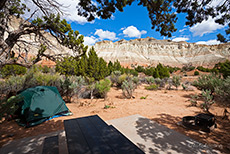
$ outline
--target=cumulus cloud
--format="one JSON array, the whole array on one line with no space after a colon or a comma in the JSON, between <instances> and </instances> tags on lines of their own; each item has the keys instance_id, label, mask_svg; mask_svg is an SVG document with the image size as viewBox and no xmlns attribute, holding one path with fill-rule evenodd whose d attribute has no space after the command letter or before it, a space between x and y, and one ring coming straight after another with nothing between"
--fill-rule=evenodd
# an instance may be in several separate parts
<instances>
[{"instance_id":1,"label":"cumulus cloud","mask_svg":"<svg viewBox=\"0 0 230 154\"><path fill-rule=\"evenodd\" d=\"M179 30L179 32L182 32L186 30L186 28Z\"/></svg>"},{"instance_id":2,"label":"cumulus cloud","mask_svg":"<svg viewBox=\"0 0 230 154\"><path fill-rule=\"evenodd\" d=\"M66 19L68 21L72 22L76 22L80 24L82 24L89 23L86 18L78 15L78 11L77 8L76 8L79 2L79 0L57 0L58 3L64 6L60 8L63 12L62 18ZM25 12L24 18L29 18L32 12L33 13L37 8L37 7L34 3L29 0L23 0L22 2L26 4L28 8L30 8L31 11L29 12ZM42 15L42 12L38 10L36 14L35 14L33 18L35 18ZM53 13L57 13L54 9ZM91 23L93 23L92 21Z\"/></svg>"},{"instance_id":3,"label":"cumulus cloud","mask_svg":"<svg viewBox=\"0 0 230 154\"><path fill-rule=\"evenodd\" d=\"M142 31L138 30L135 26L130 26L124 29L120 29L123 30L123 35L124 33L125 37L133 37L140 38L141 36L142 35L147 33L147 31L143 30Z\"/></svg>"},{"instance_id":4,"label":"cumulus cloud","mask_svg":"<svg viewBox=\"0 0 230 154\"><path fill-rule=\"evenodd\" d=\"M188 41L190 39L186 37L177 37L171 40L177 42L184 41Z\"/></svg>"},{"instance_id":5,"label":"cumulus cloud","mask_svg":"<svg viewBox=\"0 0 230 154\"><path fill-rule=\"evenodd\" d=\"M100 41L101 40L105 39L114 40L119 39L116 37L116 33L108 31L108 30L105 31L101 29L97 29L95 33L93 34L99 36Z\"/></svg>"},{"instance_id":6,"label":"cumulus cloud","mask_svg":"<svg viewBox=\"0 0 230 154\"><path fill-rule=\"evenodd\" d=\"M217 40L209 40L207 41L200 41L195 43L198 44L202 44L211 45L220 44L221 42Z\"/></svg>"},{"instance_id":7,"label":"cumulus cloud","mask_svg":"<svg viewBox=\"0 0 230 154\"><path fill-rule=\"evenodd\" d=\"M85 36L84 39L84 45L90 45L90 46L95 44L96 43L98 39L94 38L96 37L90 36L92 37Z\"/></svg>"},{"instance_id":8,"label":"cumulus cloud","mask_svg":"<svg viewBox=\"0 0 230 154\"><path fill-rule=\"evenodd\" d=\"M218 29L220 29L224 28L224 26L219 24L215 23L215 19L214 19L210 17L208 20L202 22L195 25L190 28L190 30L193 34L193 36L202 36L207 33L211 33Z\"/></svg>"}]
</instances>

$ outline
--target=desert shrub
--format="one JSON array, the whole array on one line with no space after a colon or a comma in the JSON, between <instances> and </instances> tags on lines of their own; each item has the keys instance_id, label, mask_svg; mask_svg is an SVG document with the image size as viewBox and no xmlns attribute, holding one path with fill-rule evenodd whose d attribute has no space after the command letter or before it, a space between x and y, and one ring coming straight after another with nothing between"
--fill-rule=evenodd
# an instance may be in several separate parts
<instances>
[{"instance_id":1,"label":"desert shrub","mask_svg":"<svg viewBox=\"0 0 230 154\"><path fill-rule=\"evenodd\" d=\"M200 72L196 71L194 73L195 76L199 75L199 73Z\"/></svg>"},{"instance_id":2,"label":"desert shrub","mask_svg":"<svg viewBox=\"0 0 230 154\"><path fill-rule=\"evenodd\" d=\"M45 65L46 66L42 66L41 69L42 73L49 73L51 71L51 67L50 69L49 67Z\"/></svg>"},{"instance_id":3,"label":"desert shrub","mask_svg":"<svg viewBox=\"0 0 230 154\"><path fill-rule=\"evenodd\" d=\"M168 68L163 66L161 63L159 63L156 68L157 72L158 70L159 76L161 79L170 77L170 74ZM159 77L153 76L157 78Z\"/></svg>"},{"instance_id":4,"label":"desert shrub","mask_svg":"<svg viewBox=\"0 0 230 154\"><path fill-rule=\"evenodd\" d=\"M195 67L191 64L193 63L187 63L189 64L184 64L184 65L181 70L183 72L191 71L195 69Z\"/></svg>"},{"instance_id":5,"label":"desert shrub","mask_svg":"<svg viewBox=\"0 0 230 154\"><path fill-rule=\"evenodd\" d=\"M5 65L2 69L1 67L0 73L3 78L4 78L8 77L12 75L16 76L17 75L24 75L26 73L27 69L25 67L17 65Z\"/></svg>"},{"instance_id":6,"label":"desert shrub","mask_svg":"<svg viewBox=\"0 0 230 154\"><path fill-rule=\"evenodd\" d=\"M215 68L219 68L219 72L222 73L223 77L226 78L229 76L230 76L230 61L226 60L228 61L226 61L223 63L218 63L215 67Z\"/></svg>"},{"instance_id":7,"label":"desert shrub","mask_svg":"<svg viewBox=\"0 0 230 154\"><path fill-rule=\"evenodd\" d=\"M139 85L140 81L138 77L135 76L131 78L135 86L136 89L138 85Z\"/></svg>"},{"instance_id":8,"label":"desert shrub","mask_svg":"<svg viewBox=\"0 0 230 154\"><path fill-rule=\"evenodd\" d=\"M158 89L158 85L154 84L152 84L150 85L145 87L146 90L157 90Z\"/></svg>"},{"instance_id":9,"label":"desert shrub","mask_svg":"<svg viewBox=\"0 0 230 154\"><path fill-rule=\"evenodd\" d=\"M8 96L11 93L15 94L14 95L21 90L23 90L25 81L25 77L23 76L12 76L10 77L4 81L1 81L0 84L0 90L1 94L4 94Z\"/></svg>"},{"instance_id":10,"label":"desert shrub","mask_svg":"<svg viewBox=\"0 0 230 154\"><path fill-rule=\"evenodd\" d=\"M71 99L73 95L73 87L69 77L66 76L64 79L65 80L60 80L60 83L61 91L59 91L61 95L62 96L66 96L64 100L67 102L71 102Z\"/></svg>"},{"instance_id":11,"label":"desert shrub","mask_svg":"<svg viewBox=\"0 0 230 154\"><path fill-rule=\"evenodd\" d=\"M172 90L173 82L173 81L170 77L167 81L168 84L166 88L168 90Z\"/></svg>"},{"instance_id":12,"label":"desert shrub","mask_svg":"<svg viewBox=\"0 0 230 154\"><path fill-rule=\"evenodd\" d=\"M141 96L140 99L147 99L148 95L144 96Z\"/></svg>"},{"instance_id":13,"label":"desert shrub","mask_svg":"<svg viewBox=\"0 0 230 154\"><path fill-rule=\"evenodd\" d=\"M155 83L155 84L160 85L162 81L160 78L156 78L154 79Z\"/></svg>"},{"instance_id":14,"label":"desert shrub","mask_svg":"<svg viewBox=\"0 0 230 154\"><path fill-rule=\"evenodd\" d=\"M179 86L180 86L181 78L180 76L173 76L172 81L172 85L176 87L177 90Z\"/></svg>"},{"instance_id":15,"label":"desert shrub","mask_svg":"<svg viewBox=\"0 0 230 154\"><path fill-rule=\"evenodd\" d=\"M203 111L209 112L209 110L212 104L214 103L212 93L211 95L211 90L202 90L202 95L204 99L204 103L201 104L201 107L205 110Z\"/></svg>"},{"instance_id":16,"label":"desert shrub","mask_svg":"<svg viewBox=\"0 0 230 154\"><path fill-rule=\"evenodd\" d=\"M122 87L123 95L124 96L129 99L133 97L133 94L132 96L134 89L135 91L135 87L132 81L133 80L125 80L122 84L121 89Z\"/></svg>"},{"instance_id":17,"label":"desert shrub","mask_svg":"<svg viewBox=\"0 0 230 154\"><path fill-rule=\"evenodd\" d=\"M195 95L191 95L191 98L189 100L191 104L190 106L197 106L197 101L199 98L199 97L196 93Z\"/></svg>"},{"instance_id":18,"label":"desert shrub","mask_svg":"<svg viewBox=\"0 0 230 154\"><path fill-rule=\"evenodd\" d=\"M146 69L142 66L139 66L139 65L134 69L138 72L144 72L145 70Z\"/></svg>"},{"instance_id":19,"label":"desert shrub","mask_svg":"<svg viewBox=\"0 0 230 154\"><path fill-rule=\"evenodd\" d=\"M54 86L58 88L59 91L60 89L60 75L58 74L50 74L48 73L36 72L31 71L29 72L25 75L25 80L24 89L29 88L36 86Z\"/></svg>"},{"instance_id":20,"label":"desert shrub","mask_svg":"<svg viewBox=\"0 0 230 154\"><path fill-rule=\"evenodd\" d=\"M112 85L115 84L117 85L118 83L118 79L121 74L121 71L115 71L111 73L110 79L112 83Z\"/></svg>"},{"instance_id":21,"label":"desert shrub","mask_svg":"<svg viewBox=\"0 0 230 154\"><path fill-rule=\"evenodd\" d=\"M230 77L228 77L222 81L222 84L218 85L220 86L215 87L215 91L217 95L219 95L222 99L227 100L229 100L230 98Z\"/></svg>"},{"instance_id":22,"label":"desert shrub","mask_svg":"<svg viewBox=\"0 0 230 154\"><path fill-rule=\"evenodd\" d=\"M107 97L107 93L109 92L111 85L111 81L108 79L102 79L104 80L100 80L100 81L96 83L95 87L98 92L100 95L100 97L105 98Z\"/></svg>"},{"instance_id":23,"label":"desert shrub","mask_svg":"<svg viewBox=\"0 0 230 154\"><path fill-rule=\"evenodd\" d=\"M23 99L24 98L18 95L16 96L11 96L8 100L6 97L2 99L0 99L0 119L1 121L3 117L7 117L14 114L17 109L19 108L18 103L19 101L20 103Z\"/></svg>"},{"instance_id":24,"label":"desert shrub","mask_svg":"<svg viewBox=\"0 0 230 154\"><path fill-rule=\"evenodd\" d=\"M80 76L72 76L70 80L72 83L70 87L72 90L73 88L73 94L71 95L76 95L78 99L81 94L81 91L83 87L86 83L84 77Z\"/></svg>"},{"instance_id":25,"label":"desert shrub","mask_svg":"<svg viewBox=\"0 0 230 154\"><path fill-rule=\"evenodd\" d=\"M199 66L196 68L200 71L205 72L211 72L213 70L211 69L202 67L204 66Z\"/></svg>"},{"instance_id":26,"label":"desert shrub","mask_svg":"<svg viewBox=\"0 0 230 154\"><path fill-rule=\"evenodd\" d=\"M145 75L152 76L154 75L152 74L156 71L155 70L153 67L152 67L145 68L145 72L144 70Z\"/></svg>"},{"instance_id":27,"label":"desert shrub","mask_svg":"<svg viewBox=\"0 0 230 154\"><path fill-rule=\"evenodd\" d=\"M176 72L177 71L181 69L178 67L173 67L167 66L168 69L170 73Z\"/></svg>"},{"instance_id":28,"label":"desert shrub","mask_svg":"<svg viewBox=\"0 0 230 154\"><path fill-rule=\"evenodd\" d=\"M86 89L89 90L90 95L90 99L93 99L93 93L95 90L95 79L93 78L86 78L87 82L87 84Z\"/></svg>"},{"instance_id":29,"label":"desert shrub","mask_svg":"<svg viewBox=\"0 0 230 154\"><path fill-rule=\"evenodd\" d=\"M62 96L64 96L66 102L71 102L71 98L75 95L79 96L80 94L80 92L82 88L85 84L85 79L81 76L66 76L62 79L58 81L60 81L60 91L59 91Z\"/></svg>"},{"instance_id":30,"label":"desert shrub","mask_svg":"<svg viewBox=\"0 0 230 154\"><path fill-rule=\"evenodd\" d=\"M118 79L117 86L120 87L121 87L121 86L128 76L126 75L128 74L122 74L122 75L118 77Z\"/></svg>"},{"instance_id":31,"label":"desert shrub","mask_svg":"<svg viewBox=\"0 0 230 154\"><path fill-rule=\"evenodd\" d=\"M147 84L151 84L155 83L155 81L154 77L147 77L146 78L145 77Z\"/></svg>"},{"instance_id":32,"label":"desert shrub","mask_svg":"<svg viewBox=\"0 0 230 154\"><path fill-rule=\"evenodd\" d=\"M215 90L215 87L219 87L222 83L222 80L220 78L213 74L210 75L201 75L197 80L193 82L193 85L197 87L198 89L203 90L210 90L212 95Z\"/></svg>"}]
</instances>

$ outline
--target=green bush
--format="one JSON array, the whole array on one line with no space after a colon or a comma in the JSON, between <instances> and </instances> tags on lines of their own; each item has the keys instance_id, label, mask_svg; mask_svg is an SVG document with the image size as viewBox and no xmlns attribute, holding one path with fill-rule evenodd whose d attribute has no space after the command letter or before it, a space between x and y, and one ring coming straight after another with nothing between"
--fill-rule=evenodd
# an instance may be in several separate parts
<instances>
[{"instance_id":1,"label":"green bush","mask_svg":"<svg viewBox=\"0 0 230 154\"><path fill-rule=\"evenodd\" d=\"M65 76L64 78L59 80L60 82L60 88L59 93L60 91L61 96L63 96L66 102L71 102L71 98L75 95L79 96L79 93L83 85L85 85L85 81L83 77L81 76Z\"/></svg>"},{"instance_id":2,"label":"green bush","mask_svg":"<svg viewBox=\"0 0 230 154\"><path fill-rule=\"evenodd\" d=\"M199 66L196 68L200 71L205 72L211 72L213 70L211 69L202 67L204 66Z\"/></svg>"},{"instance_id":3,"label":"green bush","mask_svg":"<svg viewBox=\"0 0 230 154\"><path fill-rule=\"evenodd\" d=\"M121 71L115 71L111 73L110 79L112 83L112 86L114 84L118 85L118 81L120 74L121 76Z\"/></svg>"},{"instance_id":4,"label":"green bush","mask_svg":"<svg viewBox=\"0 0 230 154\"><path fill-rule=\"evenodd\" d=\"M134 83L134 84L137 89L138 84L139 86L140 81L138 77L135 76L131 78L133 83Z\"/></svg>"},{"instance_id":5,"label":"green bush","mask_svg":"<svg viewBox=\"0 0 230 154\"><path fill-rule=\"evenodd\" d=\"M139 66L139 65L134 69L138 72L144 72L145 70L146 69L142 66Z\"/></svg>"},{"instance_id":6,"label":"green bush","mask_svg":"<svg viewBox=\"0 0 230 154\"><path fill-rule=\"evenodd\" d=\"M162 81L160 78L156 78L155 80L155 84L160 85Z\"/></svg>"},{"instance_id":7,"label":"green bush","mask_svg":"<svg viewBox=\"0 0 230 154\"><path fill-rule=\"evenodd\" d=\"M179 86L180 86L181 78L180 76L173 76L172 81L172 85L176 87L177 90Z\"/></svg>"},{"instance_id":8,"label":"green bush","mask_svg":"<svg viewBox=\"0 0 230 154\"><path fill-rule=\"evenodd\" d=\"M0 73L3 78L4 78L14 75L14 76L19 75L24 75L26 73L27 69L25 67L17 65L5 65L2 69L1 67Z\"/></svg>"},{"instance_id":9,"label":"green bush","mask_svg":"<svg viewBox=\"0 0 230 154\"><path fill-rule=\"evenodd\" d=\"M219 95L222 99L227 100L229 100L230 98L230 77L226 77L228 78L222 80L222 82L219 86L215 87L215 91L217 95Z\"/></svg>"},{"instance_id":10,"label":"green bush","mask_svg":"<svg viewBox=\"0 0 230 154\"><path fill-rule=\"evenodd\" d=\"M26 76L12 76L7 79L3 81L0 81L0 98L2 94L3 96L3 94L7 96L11 93L17 94L16 93L19 91L24 89L25 77Z\"/></svg>"},{"instance_id":11,"label":"green bush","mask_svg":"<svg viewBox=\"0 0 230 154\"><path fill-rule=\"evenodd\" d=\"M145 78L147 83L150 84L156 83L155 82L155 81L154 77L147 77Z\"/></svg>"},{"instance_id":12,"label":"green bush","mask_svg":"<svg viewBox=\"0 0 230 154\"><path fill-rule=\"evenodd\" d=\"M140 99L147 99L148 95L140 97Z\"/></svg>"},{"instance_id":13,"label":"green bush","mask_svg":"<svg viewBox=\"0 0 230 154\"><path fill-rule=\"evenodd\" d=\"M196 71L194 73L195 76L199 75L199 73L200 72Z\"/></svg>"},{"instance_id":14,"label":"green bush","mask_svg":"<svg viewBox=\"0 0 230 154\"><path fill-rule=\"evenodd\" d=\"M17 105L19 101L20 103L23 99L22 97L17 95L18 96L12 96L8 99L5 98L1 99L0 100L0 119L1 121L3 117L7 117L14 114L15 112L19 107L18 105Z\"/></svg>"},{"instance_id":15,"label":"green bush","mask_svg":"<svg viewBox=\"0 0 230 154\"><path fill-rule=\"evenodd\" d=\"M158 89L158 85L154 84L148 86L146 86L145 89L148 90L157 90Z\"/></svg>"},{"instance_id":16,"label":"green bush","mask_svg":"<svg viewBox=\"0 0 230 154\"><path fill-rule=\"evenodd\" d=\"M170 74L168 68L163 66L161 63L159 63L156 68L156 69L159 73L159 76L161 79L170 77ZM156 78L159 78L157 77L153 76Z\"/></svg>"},{"instance_id":17,"label":"green bush","mask_svg":"<svg viewBox=\"0 0 230 154\"><path fill-rule=\"evenodd\" d=\"M132 81L133 80L127 80L129 81L125 80L122 84L121 89L122 87L123 95L124 96L129 99L133 97L133 94L132 96L134 89L135 91L135 87Z\"/></svg>"},{"instance_id":18,"label":"green bush","mask_svg":"<svg viewBox=\"0 0 230 154\"><path fill-rule=\"evenodd\" d=\"M126 75L128 74L122 74L122 75L118 77L118 79L117 86L120 87L121 87L121 86L128 76Z\"/></svg>"},{"instance_id":19,"label":"green bush","mask_svg":"<svg viewBox=\"0 0 230 154\"><path fill-rule=\"evenodd\" d=\"M100 80L100 81L96 83L95 87L98 92L102 98L106 98L107 97L107 93L109 92L111 85L111 81L108 79L102 79L104 80Z\"/></svg>"},{"instance_id":20,"label":"green bush","mask_svg":"<svg viewBox=\"0 0 230 154\"><path fill-rule=\"evenodd\" d=\"M184 65L181 70L183 72L191 71L195 69L195 67L191 65L193 64L191 63L187 63L189 64L184 64Z\"/></svg>"},{"instance_id":21,"label":"green bush","mask_svg":"<svg viewBox=\"0 0 230 154\"><path fill-rule=\"evenodd\" d=\"M218 87L222 84L222 80L220 78L213 74L209 75L201 75L197 80L193 82L193 85L197 87L198 89L203 90L210 90L212 95L213 93L214 92L216 87Z\"/></svg>"},{"instance_id":22,"label":"green bush","mask_svg":"<svg viewBox=\"0 0 230 154\"><path fill-rule=\"evenodd\" d=\"M204 99L204 103L201 104L201 107L205 110L203 111L209 112L209 110L212 104L214 103L212 93L211 95L211 90L202 90L202 95Z\"/></svg>"},{"instance_id":23,"label":"green bush","mask_svg":"<svg viewBox=\"0 0 230 154\"><path fill-rule=\"evenodd\" d=\"M230 61L226 60L228 61L223 62L225 63L221 63L215 64L217 65L213 68L218 68L220 73L222 73L223 77L226 78L229 76L230 76Z\"/></svg>"}]
</instances>

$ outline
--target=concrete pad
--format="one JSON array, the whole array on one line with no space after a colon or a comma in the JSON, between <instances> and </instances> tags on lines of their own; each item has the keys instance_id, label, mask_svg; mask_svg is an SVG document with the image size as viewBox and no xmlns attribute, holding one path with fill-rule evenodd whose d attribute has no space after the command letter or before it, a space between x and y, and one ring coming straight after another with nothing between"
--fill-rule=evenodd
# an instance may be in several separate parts
<instances>
[{"instance_id":1,"label":"concrete pad","mask_svg":"<svg viewBox=\"0 0 230 154\"><path fill-rule=\"evenodd\" d=\"M107 121L108 124L112 125L128 138L135 144L140 148L147 154L166 154L164 153L171 154L182 154L180 153L187 154L197 154L204 153L213 154L220 153L220 152L212 149L206 145L205 145L194 140L180 133L166 127L139 115L134 115L126 117Z\"/></svg>"},{"instance_id":2,"label":"concrete pad","mask_svg":"<svg viewBox=\"0 0 230 154\"><path fill-rule=\"evenodd\" d=\"M9 142L3 146L0 150L0 154L23 154L27 153L32 154L40 154L42 153L44 140L47 137L53 136L57 136L58 134L59 140L59 153L62 154L67 154L68 152L67 148L66 141L65 131L56 131L58 132L54 132L46 134L42 134L38 136L25 138Z\"/></svg>"}]
</instances>

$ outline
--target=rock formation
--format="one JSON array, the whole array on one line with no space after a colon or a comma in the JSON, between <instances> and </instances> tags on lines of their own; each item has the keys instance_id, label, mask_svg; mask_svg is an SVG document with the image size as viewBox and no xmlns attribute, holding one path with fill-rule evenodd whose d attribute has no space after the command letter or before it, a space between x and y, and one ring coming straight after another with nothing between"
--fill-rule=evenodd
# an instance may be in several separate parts
<instances>
[{"instance_id":1,"label":"rock formation","mask_svg":"<svg viewBox=\"0 0 230 154\"><path fill-rule=\"evenodd\" d=\"M230 59L230 43L221 44L217 45L201 45L193 43L181 42L174 42L170 40L157 40L153 38L147 37L148 38L131 40L130 41L122 40L115 42L109 41L105 41L99 42L94 45L95 50L96 50L99 57L103 57L107 61L114 61L118 60L124 65L132 65L130 64L139 65L157 65L159 62L165 65L176 66L181 66L185 64L191 63L195 66L201 66L211 67L217 63L225 61L226 59Z\"/></svg>"},{"instance_id":2,"label":"rock formation","mask_svg":"<svg viewBox=\"0 0 230 154\"><path fill-rule=\"evenodd\" d=\"M230 43L221 44L217 45L199 45L194 43L180 42L174 42L170 40L157 40L153 38L147 37L148 38L131 40L130 41L122 40L115 42L109 41L105 41L97 42L94 47L99 57L105 58L106 62L119 60L123 65L130 66L131 64L148 66L149 65L156 65L159 63L166 65L174 66L178 66L180 67L184 64L191 63L195 66L199 66L199 65L211 67L216 63L225 61L226 59L230 59ZM32 57L37 54L37 52L40 48L39 38L37 38L34 34L30 35L24 35L19 39L29 43L25 44L21 43L20 47L25 48L28 53L22 53L27 54L29 53L28 57ZM74 53L69 49L59 44L58 41L47 32L43 32L46 39L50 41L51 44L45 52L47 54L53 55L58 54L67 54L71 55ZM18 29L20 22L24 22L23 19L12 18L9 28L10 31ZM14 51L22 50L15 46ZM55 66L55 63L50 64Z\"/></svg>"},{"instance_id":3,"label":"rock formation","mask_svg":"<svg viewBox=\"0 0 230 154\"><path fill-rule=\"evenodd\" d=\"M13 49L17 56L20 50L20 54L23 56L28 55L25 57L29 60L37 55L38 51L40 48L40 44L44 42L44 41L49 41L50 46L48 46L45 52L45 54L50 55L55 55L60 54L67 55L71 55L74 53L70 49L58 43L58 41L49 33L45 31L41 32L44 36L44 38L40 38L34 34L30 34L24 35L19 38L20 40L20 41L17 46L16 44ZM17 18L13 16L11 17L11 21L9 24L9 31L13 31L18 30L21 21L22 22L27 22L21 18ZM38 63L41 64L45 63L44 65L52 66L56 64L44 58L44 62L42 61ZM8 33L5 33L4 38L5 40L8 35ZM43 39L45 38L47 40L45 40Z\"/></svg>"}]
</instances>

